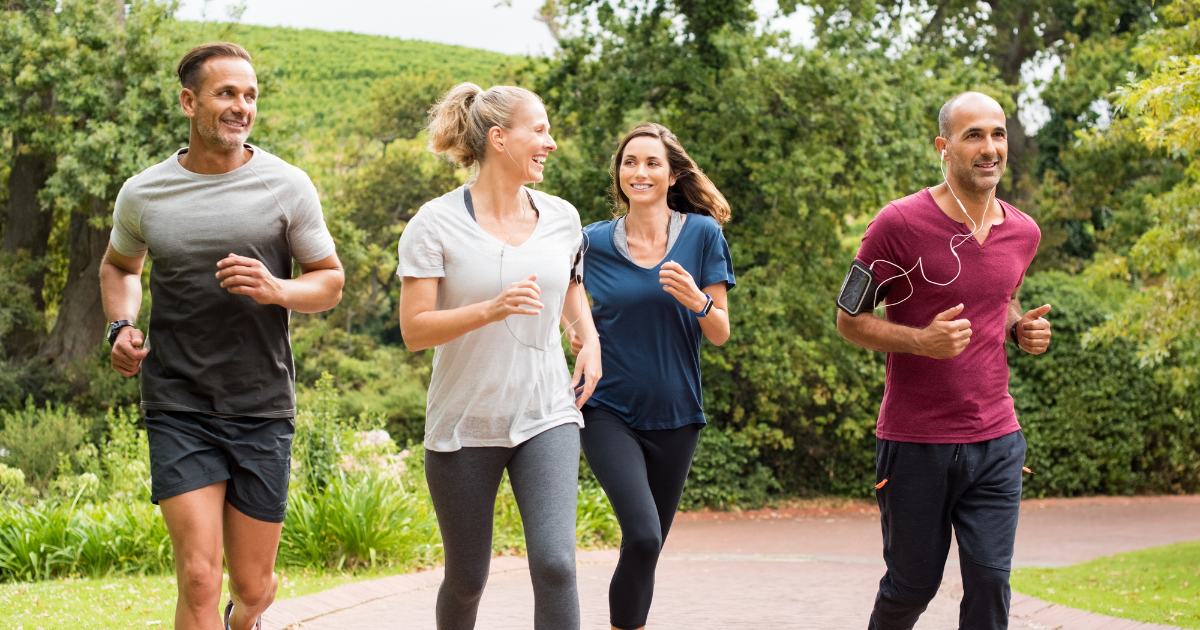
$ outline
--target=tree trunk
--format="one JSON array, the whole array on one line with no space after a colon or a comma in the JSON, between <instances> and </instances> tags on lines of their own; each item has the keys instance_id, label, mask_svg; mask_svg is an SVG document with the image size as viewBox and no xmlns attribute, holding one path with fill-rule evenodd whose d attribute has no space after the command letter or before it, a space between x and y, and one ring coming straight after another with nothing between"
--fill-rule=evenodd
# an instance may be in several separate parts
<instances>
[{"instance_id":1,"label":"tree trunk","mask_svg":"<svg viewBox=\"0 0 1200 630\"><path fill-rule=\"evenodd\" d=\"M1037 156L1036 136L1031 137L1026 135L1024 128L1018 117L1019 110L1015 110L1013 114L1006 119L1008 134L1007 176L1002 179L996 193L998 197L1020 208L1026 207L1031 200L1028 190L1022 190L1019 180L1027 174L1035 173L1034 162ZM1014 101L1018 98L1014 94Z\"/></svg>"},{"instance_id":2,"label":"tree trunk","mask_svg":"<svg viewBox=\"0 0 1200 630\"><path fill-rule=\"evenodd\" d=\"M70 258L68 276L54 329L40 353L41 357L60 363L86 358L103 339L106 322L101 300L99 277L100 264L109 240L110 228L96 228L89 223L90 216L100 216L106 207L102 200L94 199L91 204L91 214L72 213L68 236Z\"/></svg>"},{"instance_id":3,"label":"tree trunk","mask_svg":"<svg viewBox=\"0 0 1200 630\"><path fill-rule=\"evenodd\" d=\"M3 240L0 244L0 251L11 254L24 251L35 261L42 259L47 251L49 237L53 226L53 212L49 209L43 209L37 195L44 186L52 171L53 161L50 157L36 152L22 151L22 138L15 133L13 138L14 158L8 181L9 197ZM9 346L16 357L27 358L34 355L45 336L45 331L34 322L24 322L16 325L10 333L12 342ZM34 305L39 311L44 310L45 304L42 292L44 284L44 271L40 269L25 278L25 284L31 289Z\"/></svg>"}]
</instances>

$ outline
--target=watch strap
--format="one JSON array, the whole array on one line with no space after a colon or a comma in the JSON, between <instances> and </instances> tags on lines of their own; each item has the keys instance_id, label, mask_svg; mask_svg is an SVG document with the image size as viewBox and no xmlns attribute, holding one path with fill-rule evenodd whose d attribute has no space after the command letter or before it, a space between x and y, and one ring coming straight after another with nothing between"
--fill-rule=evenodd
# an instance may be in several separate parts
<instances>
[{"instance_id":1,"label":"watch strap","mask_svg":"<svg viewBox=\"0 0 1200 630\"><path fill-rule=\"evenodd\" d=\"M695 315L698 317L706 317L709 312L713 306L713 299L710 294L704 293L707 300L705 306Z\"/></svg>"},{"instance_id":2,"label":"watch strap","mask_svg":"<svg viewBox=\"0 0 1200 630\"><path fill-rule=\"evenodd\" d=\"M1018 331L1018 327L1020 323L1020 319L1011 326L1009 330L1011 339L1015 345L1019 348L1021 347L1019 342Z\"/></svg>"},{"instance_id":3,"label":"watch strap","mask_svg":"<svg viewBox=\"0 0 1200 630\"><path fill-rule=\"evenodd\" d=\"M114 344L117 336L120 330L125 327L133 327L134 323L129 320L117 320L111 323L110 323L106 338L110 346Z\"/></svg>"}]
</instances>

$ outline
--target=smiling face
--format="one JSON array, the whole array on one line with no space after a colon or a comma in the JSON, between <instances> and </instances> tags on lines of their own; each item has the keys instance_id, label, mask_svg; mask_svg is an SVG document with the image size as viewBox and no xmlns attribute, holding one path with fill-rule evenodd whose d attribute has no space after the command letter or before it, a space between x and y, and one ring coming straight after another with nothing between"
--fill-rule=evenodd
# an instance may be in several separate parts
<instances>
[{"instance_id":1,"label":"smiling face","mask_svg":"<svg viewBox=\"0 0 1200 630\"><path fill-rule=\"evenodd\" d=\"M964 97L955 104L950 119L950 136L945 144L946 156L949 166L948 176L956 187L966 188L981 193L990 191L998 185L1006 166L1008 140L1005 115L1000 105L994 100L982 94L971 94Z\"/></svg>"},{"instance_id":2,"label":"smiling face","mask_svg":"<svg viewBox=\"0 0 1200 630\"><path fill-rule=\"evenodd\" d=\"M231 151L241 149L249 134L256 116L258 89L256 74L249 62L237 57L216 57L205 62L194 89L185 88L181 95L181 104L187 116L191 119L195 136L210 149L220 151Z\"/></svg>"},{"instance_id":3,"label":"smiling face","mask_svg":"<svg viewBox=\"0 0 1200 630\"><path fill-rule=\"evenodd\" d=\"M534 182L539 183L543 180L544 166L549 153L558 148L550 133L550 125L544 106L535 99L526 99L514 114L512 128L503 131L497 127L492 128L493 143L497 143L498 150L507 152L508 158L500 157L499 164L507 170L516 171L515 175L525 183Z\"/></svg>"},{"instance_id":4,"label":"smiling face","mask_svg":"<svg viewBox=\"0 0 1200 630\"><path fill-rule=\"evenodd\" d=\"M630 205L649 206L664 204L669 188L677 181L670 171L667 148L659 138L648 136L640 136L632 139L626 144L621 157L618 175L621 190L629 200Z\"/></svg>"}]
</instances>

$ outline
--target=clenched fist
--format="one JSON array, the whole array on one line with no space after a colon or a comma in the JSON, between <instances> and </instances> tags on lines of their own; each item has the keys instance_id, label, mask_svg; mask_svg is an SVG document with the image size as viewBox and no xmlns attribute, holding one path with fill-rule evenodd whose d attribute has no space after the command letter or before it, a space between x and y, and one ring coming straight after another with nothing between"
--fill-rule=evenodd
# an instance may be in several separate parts
<instances>
[{"instance_id":1,"label":"clenched fist","mask_svg":"<svg viewBox=\"0 0 1200 630\"><path fill-rule=\"evenodd\" d=\"M938 359L946 359L955 357L962 353L968 345L972 336L971 323L966 319L952 319L964 310L964 304L960 304L938 314L928 326L921 330L920 343L920 355Z\"/></svg>"},{"instance_id":2,"label":"clenched fist","mask_svg":"<svg viewBox=\"0 0 1200 630\"><path fill-rule=\"evenodd\" d=\"M1051 310L1051 305L1047 304L1027 312L1017 323L1017 342L1020 347L1030 354L1040 354L1046 352L1050 343L1051 331L1051 323L1043 317Z\"/></svg>"}]
</instances>

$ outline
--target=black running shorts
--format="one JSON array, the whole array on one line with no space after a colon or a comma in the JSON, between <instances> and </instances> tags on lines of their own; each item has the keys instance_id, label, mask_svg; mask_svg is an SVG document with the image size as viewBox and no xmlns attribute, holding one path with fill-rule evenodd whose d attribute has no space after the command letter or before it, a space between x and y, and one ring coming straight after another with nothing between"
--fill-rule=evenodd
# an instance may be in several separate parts
<instances>
[{"instance_id":1,"label":"black running shorts","mask_svg":"<svg viewBox=\"0 0 1200 630\"><path fill-rule=\"evenodd\" d=\"M290 472L290 456L295 422L290 418L222 417L195 412L148 410L146 415L151 471L151 499L154 503L226 480L226 501L237 510L257 520L278 523L284 520Z\"/></svg>"}]
</instances>

